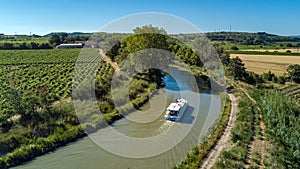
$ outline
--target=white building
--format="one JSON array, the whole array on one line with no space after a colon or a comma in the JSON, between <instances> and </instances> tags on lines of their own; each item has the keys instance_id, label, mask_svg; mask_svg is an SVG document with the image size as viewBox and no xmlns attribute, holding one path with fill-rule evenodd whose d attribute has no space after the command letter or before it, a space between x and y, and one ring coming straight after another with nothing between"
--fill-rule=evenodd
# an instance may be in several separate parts
<instances>
[{"instance_id":1,"label":"white building","mask_svg":"<svg viewBox=\"0 0 300 169\"><path fill-rule=\"evenodd\" d=\"M84 46L81 44L61 44L57 46L55 47L57 48L81 48Z\"/></svg>"}]
</instances>

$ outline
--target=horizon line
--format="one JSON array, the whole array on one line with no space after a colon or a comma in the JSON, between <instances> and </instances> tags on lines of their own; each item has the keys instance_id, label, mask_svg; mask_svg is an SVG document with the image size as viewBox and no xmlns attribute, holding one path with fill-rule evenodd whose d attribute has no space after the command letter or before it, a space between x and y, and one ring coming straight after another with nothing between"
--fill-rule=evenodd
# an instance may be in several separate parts
<instances>
[{"instance_id":1,"label":"horizon line","mask_svg":"<svg viewBox=\"0 0 300 169\"><path fill-rule=\"evenodd\" d=\"M125 32L106 32L82 31L54 31L49 33L43 34L38 34L30 32L29 34L18 34L17 32L14 34L8 34L0 32L0 35L9 36L35 36L33 35L40 36L46 36L50 34L61 33L65 33L70 34L74 33L91 34L99 33L124 34L129 34L134 33L131 31ZM264 31L235 31L221 30L219 31L207 31L199 32L181 33L167 33L170 35L187 34L193 34L210 33L265 33L271 35L282 36L291 37L300 36L300 33L298 34L283 35L283 34L272 33Z\"/></svg>"}]
</instances>

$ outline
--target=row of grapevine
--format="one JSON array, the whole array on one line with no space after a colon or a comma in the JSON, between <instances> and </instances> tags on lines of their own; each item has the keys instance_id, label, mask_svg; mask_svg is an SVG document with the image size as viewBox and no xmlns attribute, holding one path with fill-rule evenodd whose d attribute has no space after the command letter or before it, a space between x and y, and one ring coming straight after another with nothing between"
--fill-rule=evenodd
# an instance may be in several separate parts
<instances>
[{"instance_id":1,"label":"row of grapevine","mask_svg":"<svg viewBox=\"0 0 300 169\"><path fill-rule=\"evenodd\" d=\"M279 90L286 94L290 97L292 98L299 103L300 103L300 85L298 84L288 84L280 88L279 89Z\"/></svg>"}]
</instances>

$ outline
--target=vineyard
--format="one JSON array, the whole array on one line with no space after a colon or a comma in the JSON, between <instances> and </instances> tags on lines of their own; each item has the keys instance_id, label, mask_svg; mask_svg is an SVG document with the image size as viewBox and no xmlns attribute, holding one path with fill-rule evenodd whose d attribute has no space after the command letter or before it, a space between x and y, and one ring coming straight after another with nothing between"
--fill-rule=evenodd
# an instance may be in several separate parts
<instances>
[{"instance_id":1,"label":"vineyard","mask_svg":"<svg viewBox=\"0 0 300 169\"><path fill-rule=\"evenodd\" d=\"M75 63L79 55L81 50L79 49L55 49L53 50L0 50L0 64L3 65L12 65L27 64L42 63L46 64L47 63Z\"/></svg>"},{"instance_id":2,"label":"vineyard","mask_svg":"<svg viewBox=\"0 0 300 169\"><path fill-rule=\"evenodd\" d=\"M253 104L248 98L244 97L239 101L238 107L239 109L239 113L237 114L237 118L235 127L231 131L231 139L232 147L227 150L222 151L217 162L213 168L217 169L226 168L244 168L247 163L247 157L248 159L247 153L248 147L254 135L254 131L253 128L255 124L255 118L257 114L257 110Z\"/></svg>"},{"instance_id":3,"label":"vineyard","mask_svg":"<svg viewBox=\"0 0 300 169\"><path fill-rule=\"evenodd\" d=\"M263 121L266 126L266 136L271 144L272 142L272 147L267 150L269 154L264 161L264 166L267 168L300 168L300 153L299 149L300 137L299 129L300 125L299 110L299 105L295 101L285 94L279 91L259 91L257 90L252 92L252 96L257 100L258 104L261 108L263 117ZM295 90L297 88L294 88L289 91Z\"/></svg>"},{"instance_id":4,"label":"vineyard","mask_svg":"<svg viewBox=\"0 0 300 169\"><path fill-rule=\"evenodd\" d=\"M300 103L300 85L298 84L287 84L283 86L278 89L292 98L299 103Z\"/></svg>"},{"instance_id":5,"label":"vineyard","mask_svg":"<svg viewBox=\"0 0 300 169\"><path fill-rule=\"evenodd\" d=\"M1 60L0 67L0 91L1 95L0 99L1 103L0 108L0 135L1 133L0 143L1 147L0 152L0 168L5 168L16 165L22 162L30 159L37 155L42 154L52 149L58 145L64 144L68 142L84 135L83 129L80 125L73 106L71 102L65 100L70 100L72 95L74 72L75 66L82 70L88 71L91 64L82 62L76 65L76 61L80 51L79 49L68 49L66 50L24 50L0 51L0 56ZM108 114L107 118L113 118L114 114L109 114L113 107L109 99L110 81L114 71L112 67L100 60L97 64L94 70L95 78L95 91L98 99L106 100L98 104L102 110L109 110L103 112ZM98 127L99 119L92 119L95 124L93 127ZM92 54L98 54L98 50L91 50Z\"/></svg>"},{"instance_id":6,"label":"vineyard","mask_svg":"<svg viewBox=\"0 0 300 169\"><path fill-rule=\"evenodd\" d=\"M43 93L47 93L48 101L54 101L63 98L71 97L72 87L72 82L75 63L80 51L79 49L70 49L68 50L56 50L14 51L16 50L8 51L0 51L1 62L0 69L0 83L1 85L0 92L4 92L11 88L17 89L18 91L34 93L38 94ZM97 84L104 84L108 77L113 75L113 70L111 66L101 61L97 67ZM89 64L81 64L82 69L86 69Z\"/></svg>"}]
</instances>

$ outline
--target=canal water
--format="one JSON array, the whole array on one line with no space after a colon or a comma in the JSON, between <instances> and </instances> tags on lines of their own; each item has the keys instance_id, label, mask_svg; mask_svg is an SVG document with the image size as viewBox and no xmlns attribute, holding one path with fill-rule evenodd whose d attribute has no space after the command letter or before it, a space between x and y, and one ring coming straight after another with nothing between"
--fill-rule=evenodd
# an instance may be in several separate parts
<instances>
[{"instance_id":1,"label":"canal water","mask_svg":"<svg viewBox=\"0 0 300 169\"><path fill-rule=\"evenodd\" d=\"M201 79L196 78L187 71L173 67L164 79L166 86L162 89L158 90L155 95L151 97L150 102L145 105L138 111L133 112L124 118L115 122L111 125L75 142L71 143L45 155L38 157L31 161L15 168L20 169L54 169L58 168L65 169L141 169L170 169L183 160L196 144L200 142L203 138L208 130L219 116L221 111L221 101L220 96L212 93L208 90L202 88L204 83ZM174 100L181 97L188 100L189 106L182 118L179 122L166 121L163 117L165 108Z\"/></svg>"}]
</instances>

